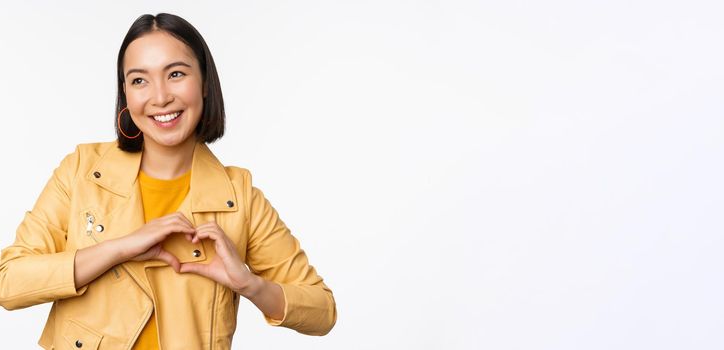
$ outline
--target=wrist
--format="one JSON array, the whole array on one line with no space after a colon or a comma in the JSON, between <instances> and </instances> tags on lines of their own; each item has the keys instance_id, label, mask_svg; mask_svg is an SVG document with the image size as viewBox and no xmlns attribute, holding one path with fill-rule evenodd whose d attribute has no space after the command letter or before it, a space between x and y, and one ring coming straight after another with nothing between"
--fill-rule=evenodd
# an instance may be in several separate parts
<instances>
[{"instance_id":1,"label":"wrist","mask_svg":"<svg viewBox=\"0 0 724 350\"><path fill-rule=\"evenodd\" d=\"M252 273L248 284L246 286L233 290L238 294L248 299L251 299L257 296L263 289L266 282L263 278Z\"/></svg>"},{"instance_id":2,"label":"wrist","mask_svg":"<svg viewBox=\"0 0 724 350\"><path fill-rule=\"evenodd\" d=\"M119 238L113 239L102 242L102 244L106 244L111 252L111 254L116 265L117 264L124 263L132 258L126 250L123 243L123 237Z\"/></svg>"}]
</instances>

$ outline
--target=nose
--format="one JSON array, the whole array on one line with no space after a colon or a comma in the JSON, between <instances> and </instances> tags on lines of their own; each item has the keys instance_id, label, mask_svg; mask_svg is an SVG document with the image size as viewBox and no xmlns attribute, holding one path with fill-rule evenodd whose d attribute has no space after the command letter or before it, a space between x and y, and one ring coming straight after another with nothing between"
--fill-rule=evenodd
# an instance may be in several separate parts
<instances>
[{"instance_id":1,"label":"nose","mask_svg":"<svg viewBox=\"0 0 724 350\"><path fill-rule=\"evenodd\" d=\"M154 106L162 107L173 101L173 97L167 88L165 81L155 85L155 87L152 98L152 102Z\"/></svg>"}]
</instances>

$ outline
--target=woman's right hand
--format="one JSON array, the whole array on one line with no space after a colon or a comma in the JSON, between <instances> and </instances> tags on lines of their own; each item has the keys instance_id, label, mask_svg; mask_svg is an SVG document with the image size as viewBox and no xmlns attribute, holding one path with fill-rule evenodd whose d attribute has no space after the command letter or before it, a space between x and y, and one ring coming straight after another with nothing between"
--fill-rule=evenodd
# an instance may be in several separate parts
<instances>
[{"instance_id":1,"label":"woman's right hand","mask_svg":"<svg viewBox=\"0 0 724 350\"><path fill-rule=\"evenodd\" d=\"M192 234L197 232L191 223L181 212L176 212L151 220L137 230L130 234L122 237L118 239L119 249L121 250L124 261L132 260L133 261L160 260L166 262L178 273L180 269L180 263L176 257L162 248L162 242L170 235L175 233Z\"/></svg>"}]
</instances>

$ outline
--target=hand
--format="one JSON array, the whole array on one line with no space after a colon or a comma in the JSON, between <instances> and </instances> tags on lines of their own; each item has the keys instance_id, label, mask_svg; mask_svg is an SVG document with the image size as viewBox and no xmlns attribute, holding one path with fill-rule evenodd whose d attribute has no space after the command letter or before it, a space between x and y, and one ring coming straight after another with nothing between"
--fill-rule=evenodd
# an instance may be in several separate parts
<instances>
[{"instance_id":1,"label":"hand","mask_svg":"<svg viewBox=\"0 0 724 350\"><path fill-rule=\"evenodd\" d=\"M194 234L196 231L190 221L179 212L176 212L171 214L154 219L150 221L134 232L118 239L121 251L126 260L138 261L155 260L160 260L169 264L176 272L180 272L180 262L174 255L163 249L161 243L170 235L174 233Z\"/></svg>"},{"instance_id":2,"label":"hand","mask_svg":"<svg viewBox=\"0 0 724 350\"><path fill-rule=\"evenodd\" d=\"M209 264L193 263L186 263L180 265L180 273L192 272L211 279L224 285L233 290L239 294L246 295L255 287L259 277L253 274L241 260L235 245L228 237L217 223L212 221L196 227L196 232L186 234L186 238L193 243L197 243L202 239L212 239L215 243L216 256L214 256Z\"/></svg>"}]
</instances>

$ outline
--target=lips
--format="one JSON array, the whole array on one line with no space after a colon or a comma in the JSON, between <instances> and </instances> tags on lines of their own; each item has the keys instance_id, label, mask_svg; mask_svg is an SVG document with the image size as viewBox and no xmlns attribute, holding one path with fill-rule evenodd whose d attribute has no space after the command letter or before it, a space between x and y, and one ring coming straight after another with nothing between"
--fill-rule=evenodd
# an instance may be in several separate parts
<instances>
[{"instance_id":1,"label":"lips","mask_svg":"<svg viewBox=\"0 0 724 350\"><path fill-rule=\"evenodd\" d=\"M181 111L167 112L159 113L154 115L148 116L159 122L163 122L164 123L169 122L173 120L182 114L183 110L179 110Z\"/></svg>"},{"instance_id":2,"label":"lips","mask_svg":"<svg viewBox=\"0 0 724 350\"><path fill-rule=\"evenodd\" d=\"M184 115L183 110L179 111L149 116L153 121L155 125L161 128L171 128L175 126Z\"/></svg>"}]
</instances>

